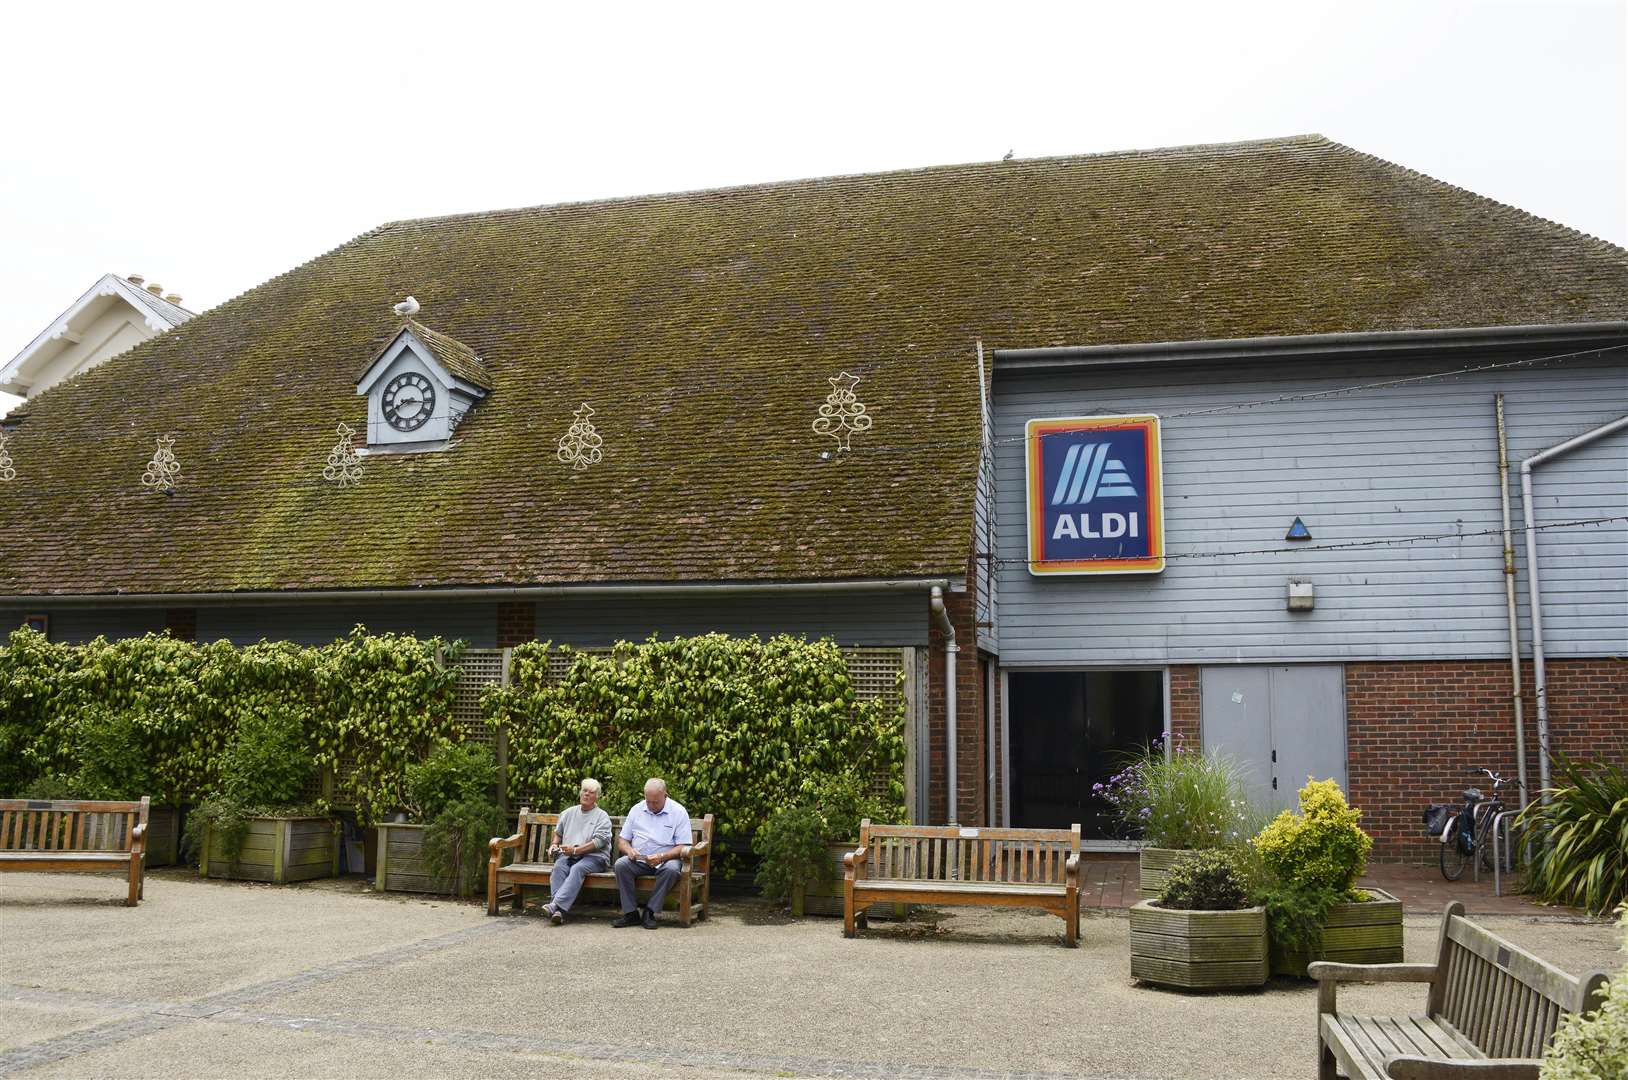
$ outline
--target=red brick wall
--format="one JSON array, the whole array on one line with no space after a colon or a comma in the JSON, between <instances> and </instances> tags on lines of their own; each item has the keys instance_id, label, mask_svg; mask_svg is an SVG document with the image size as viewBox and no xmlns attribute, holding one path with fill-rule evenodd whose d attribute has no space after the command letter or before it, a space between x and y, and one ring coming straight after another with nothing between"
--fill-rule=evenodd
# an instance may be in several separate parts
<instances>
[{"instance_id":1,"label":"red brick wall","mask_svg":"<svg viewBox=\"0 0 1628 1080\"><path fill-rule=\"evenodd\" d=\"M496 637L498 648L507 648L535 640L535 624L536 604L527 602L506 602L498 604Z\"/></svg>"},{"instance_id":2,"label":"red brick wall","mask_svg":"<svg viewBox=\"0 0 1628 1080\"><path fill-rule=\"evenodd\" d=\"M1490 781L1475 782L1468 770L1485 766L1513 779L1517 771L1508 661L1349 663L1345 675L1350 800L1364 811L1363 825L1375 840L1372 856L1376 861L1435 860L1438 846L1423 836L1418 814L1427 803L1453 803L1470 783L1490 791ZM1548 661L1551 748L1577 756L1621 762L1628 758L1628 660L1607 658ZM1535 706L1529 662L1522 673L1529 793L1535 799L1539 788ZM1509 804L1518 802L1518 791L1510 787Z\"/></svg>"},{"instance_id":3,"label":"red brick wall","mask_svg":"<svg viewBox=\"0 0 1628 1080\"><path fill-rule=\"evenodd\" d=\"M967 825L985 825L984 725L982 717L983 687L979 670L973 597L969 592L946 592L945 602L959 648L956 663L957 711L957 787L955 820ZM944 642L942 632L933 624L929 638L929 684L928 691L929 763L928 803L930 823L944 823L947 819L946 784L947 780L944 675Z\"/></svg>"},{"instance_id":4,"label":"red brick wall","mask_svg":"<svg viewBox=\"0 0 1628 1080\"><path fill-rule=\"evenodd\" d=\"M1193 749L1201 749L1201 688L1199 667L1192 665L1173 665L1168 670L1170 730L1179 743Z\"/></svg>"}]
</instances>

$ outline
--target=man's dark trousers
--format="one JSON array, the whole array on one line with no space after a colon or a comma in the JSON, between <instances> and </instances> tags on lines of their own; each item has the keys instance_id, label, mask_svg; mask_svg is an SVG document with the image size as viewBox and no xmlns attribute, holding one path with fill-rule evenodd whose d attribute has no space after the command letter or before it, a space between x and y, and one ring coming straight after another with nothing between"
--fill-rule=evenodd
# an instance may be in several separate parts
<instances>
[{"instance_id":1,"label":"man's dark trousers","mask_svg":"<svg viewBox=\"0 0 1628 1080\"><path fill-rule=\"evenodd\" d=\"M668 860L658 867L654 867L624 855L615 862L614 873L618 884L622 912L634 912L638 906L636 887L636 878L653 875L658 879L646 905L651 912L659 912L670 889L680 878L682 871L682 860L677 858Z\"/></svg>"}]
</instances>

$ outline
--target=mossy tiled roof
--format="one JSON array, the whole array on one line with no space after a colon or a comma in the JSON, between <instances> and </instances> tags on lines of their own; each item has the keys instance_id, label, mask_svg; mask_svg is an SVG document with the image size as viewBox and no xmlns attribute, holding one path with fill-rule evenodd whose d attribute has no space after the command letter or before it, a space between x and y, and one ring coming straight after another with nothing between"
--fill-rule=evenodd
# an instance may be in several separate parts
<instances>
[{"instance_id":1,"label":"mossy tiled roof","mask_svg":"<svg viewBox=\"0 0 1628 1080\"><path fill-rule=\"evenodd\" d=\"M10 445L19 478L0 487L0 593L87 593L936 575L964 570L969 552L979 418L974 342L1005 348L1588 321L1628 318L1628 252L1318 137L1244 144L948 167L392 223L371 231L26 404ZM423 302L420 319L479 354L493 387L446 453L368 459L362 484L342 490L320 477L339 421L363 426L355 373L400 327L390 304L410 292ZM851 371L874 425L845 457L821 458L836 442L810 429L833 374ZM603 440L603 462L578 472L557 460L557 445L584 401ZM146 493L139 477L161 434L174 434L183 477L173 497Z\"/></svg>"},{"instance_id":2,"label":"mossy tiled roof","mask_svg":"<svg viewBox=\"0 0 1628 1080\"><path fill-rule=\"evenodd\" d=\"M436 361L452 375L485 390L492 390L493 384L490 373L472 348L444 334L435 331L415 320L407 319L404 324L425 346Z\"/></svg>"}]
</instances>

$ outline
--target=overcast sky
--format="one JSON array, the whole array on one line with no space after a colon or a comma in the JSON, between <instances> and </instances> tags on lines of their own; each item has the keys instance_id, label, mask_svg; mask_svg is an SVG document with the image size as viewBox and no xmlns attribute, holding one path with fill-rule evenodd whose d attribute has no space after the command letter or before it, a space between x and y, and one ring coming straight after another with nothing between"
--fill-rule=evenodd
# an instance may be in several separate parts
<instances>
[{"instance_id":1,"label":"overcast sky","mask_svg":"<svg viewBox=\"0 0 1628 1080\"><path fill-rule=\"evenodd\" d=\"M1622 0L1537 3L1463 2L972 4L764 4L202 4L120 2L8 7L0 84L0 363L12 357L103 272L141 273L202 311L389 219L947 163L1239 140L1316 132L1613 242L1628 244L1628 20Z\"/></svg>"}]
</instances>

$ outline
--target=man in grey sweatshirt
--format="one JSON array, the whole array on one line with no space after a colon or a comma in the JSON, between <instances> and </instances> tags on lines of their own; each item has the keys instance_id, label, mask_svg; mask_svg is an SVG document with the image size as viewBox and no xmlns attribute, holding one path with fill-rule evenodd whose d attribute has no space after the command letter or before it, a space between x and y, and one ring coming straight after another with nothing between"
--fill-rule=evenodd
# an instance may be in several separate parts
<instances>
[{"instance_id":1,"label":"man in grey sweatshirt","mask_svg":"<svg viewBox=\"0 0 1628 1080\"><path fill-rule=\"evenodd\" d=\"M594 778L584 778L580 784L579 803L560 813L549 855L553 860L550 901L541 907L555 925L560 925L576 899L588 874L605 871L609 864L613 824L606 812L597 806L602 786Z\"/></svg>"}]
</instances>

